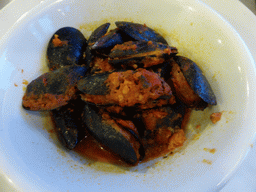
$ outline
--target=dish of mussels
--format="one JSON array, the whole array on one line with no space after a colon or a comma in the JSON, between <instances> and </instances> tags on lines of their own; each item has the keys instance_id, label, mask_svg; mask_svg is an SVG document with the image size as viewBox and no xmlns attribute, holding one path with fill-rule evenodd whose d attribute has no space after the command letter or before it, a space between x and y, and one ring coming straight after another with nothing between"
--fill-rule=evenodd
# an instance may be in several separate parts
<instances>
[{"instance_id":1,"label":"dish of mussels","mask_svg":"<svg viewBox=\"0 0 256 192\"><path fill-rule=\"evenodd\" d=\"M167 155L185 143L186 122L188 121L191 110L203 110L209 106L218 104L210 85L197 64L191 60L178 54L177 48L173 47L157 32L144 24L129 22L115 21L117 29L109 30L110 23L106 23L95 29L87 40L79 30L71 27L64 27L55 32L49 42L47 49L47 56L49 72L43 74L28 84L27 88L22 100L23 109L36 111L49 110L58 134L59 139L64 146L71 150L77 148L91 158L97 160L101 159L110 163L131 166L162 156Z\"/></svg>"}]
</instances>

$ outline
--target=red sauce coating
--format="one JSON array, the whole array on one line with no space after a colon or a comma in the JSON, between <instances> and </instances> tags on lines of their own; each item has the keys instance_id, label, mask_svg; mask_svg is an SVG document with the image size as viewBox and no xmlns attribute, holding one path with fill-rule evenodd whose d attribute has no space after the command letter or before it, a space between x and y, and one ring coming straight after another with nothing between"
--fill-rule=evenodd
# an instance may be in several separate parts
<instances>
[{"instance_id":1,"label":"red sauce coating","mask_svg":"<svg viewBox=\"0 0 256 192\"><path fill-rule=\"evenodd\" d=\"M61 46L66 45L69 43L66 41L62 41L60 40L58 35L56 34L55 33L54 38L52 41L52 45L53 43L54 47L63 47Z\"/></svg>"},{"instance_id":2,"label":"red sauce coating","mask_svg":"<svg viewBox=\"0 0 256 192\"><path fill-rule=\"evenodd\" d=\"M162 119L168 115L168 113L167 112L156 109L152 109L147 111L143 113L142 112L142 116L144 121L143 120L146 129L149 130L153 131L157 125L157 121L160 119Z\"/></svg>"},{"instance_id":3,"label":"red sauce coating","mask_svg":"<svg viewBox=\"0 0 256 192\"><path fill-rule=\"evenodd\" d=\"M104 162L118 165L127 166L127 167L131 166L131 165L124 162L118 155L113 153L110 149L102 144L96 140L94 138L90 133L86 132L86 136L82 141L78 143L74 150L83 156L91 160L96 161ZM140 143L129 133L125 130L124 129L120 129L120 130L124 136L128 139L137 153L137 157L139 158L140 156L139 151ZM125 123L129 127L134 127L128 122L127 124ZM111 123L115 124L115 121ZM109 117L105 117L103 118L107 118ZM138 161L137 164L139 163Z\"/></svg>"},{"instance_id":4,"label":"red sauce coating","mask_svg":"<svg viewBox=\"0 0 256 192\"><path fill-rule=\"evenodd\" d=\"M156 133L156 137L152 139L145 140L144 139L143 144L145 148L145 157L143 160L143 162L145 162L165 155L173 151L178 147L181 147L184 143L186 139L185 134L183 129L180 129L179 131L172 134L170 130L166 129L159 129Z\"/></svg>"},{"instance_id":5,"label":"red sauce coating","mask_svg":"<svg viewBox=\"0 0 256 192\"><path fill-rule=\"evenodd\" d=\"M23 79L22 84L26 85L30 84L29 83L27 80Z\"/></svg>"},{"instance_id":6,"label":"red sauce coating","mask_svg":"<svg viewBox=\"0 0 256 192\"><path fill-rule=\"evenodd\" d=\"M184 131L189 119L192 110L187 108L180 128L176 125L171 125L167 123L157 127L158 120L164 118L169 114L162 108L153 108L170 104L174 104L176 101L171 89L175 92L176 96L189 107L195 107L204 102L191 88L185 78L178 64L173 61L172 65L171 78L166 82L155 73L145 69L137 69L142 63L144 68L148 68L157 65L162 64L166 59L164 56L178 53L177 49L169 47L163 50L157 48L151 52L143 53L138 53L135 57L143 57L141 63L135 63L139 61L132 60L130 63L122 65L124 69L128 69L132 66L136 71L129 70L124 72L115 72L111 73L105 83L111 92L106 95L92 95L84 94L80 97L85 101L100 105L109 104L113 105L99 109L104 123L111 124L114 129L123 135L129 142L135 151L139 160L141 154L139 152L141 145L145 150L145 155L143 162L165 155L173 151L178 147L182 146L186 139ZM125 166L130 166L123 161L118 155L114 154L105 146L97 141L86 130L86 137L75 147L75 151L92 160L110 163ZM29 94L25 94L23 98L23 106L32 110L50 110L63 105L67 104L70 99L76 96L76 88L72 87L64 95L54 95L46 93L41 95ZM94 56L90 67L92 73L102 73L112 71L115 69L109 62L110 58L102 58ZM133 121L119 118L121 116L126 116L124 108L137 106L135 113L141 117L144 124L143 130L145 135L141 135L141 127L136 127ZM138 47L134 42L126 42L123 44L117 45L110 51L117 50L122 51L131 50L136 51ZM56 33L51 42L54 47L61 47L67 45L69 41L61 41ZM221 119L222 113L214 113L209 117L214 124ZM182 114L177 114L171 119L174 121L182 117ZM48 85L47 79L43 78L44 87ZM109 113L117 113L119 116L111 117ZM141 28L141 32L145 31L146 24ZM148 41L148 46L152 45L153 41ZM158 99L163 96L167 96L166 99ZM133 56L125 55L124 58L128 58ZM187 70L189 66L185 66L183 70ZM68 55L66 60L72 60ZM29 84L25 80L22 84ZM145 137L147 132L150 137Z\"/></svg>"},{"instance_id":7,"label":"red sauce coating","mask_svg":"<svg viewBox=\"0 0 256 192\"><path fill-rule=\"evenodd\" d=\"M25 108L29 108L31 110L36 110L34 111L41 110L51 110L63 105L67 104L68 101L75 96L76 89L73 87L67 91L66 94L62 95L53 95L48 93L40 95L30 94L26 94L23 96L23 100L22 103Z\"/></svg>"},{"instance_id":8,"label":"red sauce coating","mask_svg":"<svg viewBox=\"0 0 256 192\"><path fill-rule=\"evenodd\" d=\"M106 95L95 95L83 94L82 99L88 102L104 105L105 104L114 104L118 105L122 107L130 107L136 104L145 105L149 102L157 99L162 96L171 96L170 102L173 102L175 99L172 93L170 86L166 83L156 74L144 69L139 69L135 72L130 70L123 72L114 72L110 74L108 78L105 82L109 89L110 93Z\"/></svg>"},{"instance_id":9,"label":"red sauce coating","mask_svg":"<svg viewBox=\"0 0 256 192\"><path fill-rule=\"evenodd\" d=\"M210 116L210 118L213 124L215 124L219 121L221 120L222 112L215 112L217 113L212 113Z\"/></svg>"},{"instance_id":10,"label":"red sauce coating","mask_svg":"<svg viewBox=\"0 0 256 192\"><path fill-rule=\"evenodd\" d=\"M113 49L110 51L119 50L136 50L137 49L137 45L135 44L133 43L135 42L130 41L128 42L127 42L123 44L119 44L115 45Z\"/></svg>"},{"instance_id":11,"label":"red sauce coating","mask_svg":"<svg viewBox=\"0 0 256 192\"><path fill-rule=\"evenodd\" d=\"M179 99L188 106L191 107L195 107L200 106L200 103L205 103L192 89L185 78L179 66L176 62L172 62L172 68L171 75L172 77L166 82L169 84L173 84L170 86L173 86L176 94Z\"/></svg>"},{"instance_id":12,"label":"red sauce coating","mask_svg":"<svg viewBox=\"0 0 256 192\"><path fill-rule=\"evenodd\" d=\"M105 107L106 110L111 113L118 113L116 114L122 113L123 116L125 116L124 112L123 114L123 107L117 106L118 105L115 105L111 106Z\"/></svg>"},{"instance_id":13,"label":"red sauce coating","mask_svg":"<svg viewBox=\"0 0 256 192\"><path fill-rule=\"evenodd\" d=\"M143 64L145 68L146 68L156 65L163 63L165 60L163 58L155 57L145 57L142 61Z\"/></svg>"},{"instance_id":14,"label":"red sauce coating","mask_svg":"<svg viewBox=\"0 0 256 192\"><path fill-rule=\"evenodd\" d=\"M139 57L145 58L140 62L144 65L142 66L146 68L156 65L158 65L164 62L165 60L163 56L167 54L168 55L170 55L172 53L177 53L177 49L172 49L171 47L165 48L167 49L162 50L158 48L152 51L144 53L138 53L137 52L136 57L140 58ZM114 45L116 46L110 51L121 50L123 51L130 50L136 51L137 47L138 46L131 41L127 42L123 44ZM127 59L135 57L133 55L129 56L130 55L126 55L123 57L119 57L118 59L126 58ZM136 62L136 61L131 60L129 64L126 65L132 66L137 63ZM152 41L148 41L148 43L147 43L149 46L153 44L153 42ZM112 59L115 60L115 59L116 58ZM153 56L155 57L152 57Z\"/></svg>"},{"instance_id":15,"label":"red sauce coating","mask_svg":"<svg viewBox=\"0 0 256 192\"><path fill-rule=\"evenodd\" d=\"M153 159L166 155L174 150L178 147L182 146L185 140L186 140L184 130L182 129L172 134L171 132L165 129L162 129L157 132L155 140L144 140L145 152L145 156L142 162L146 162ZM85 138L79 143L77 145L74 150L83 156L94 161L104 162L128 167L131 166L123 161L118 155L112 153L108 148L97 141L88 133L87 133ZM191 110L188 110L185 115L185 117L182 123L182 127L186 127L190 115ZM126 125L132 129L133 125L128 121L120 124ZM116 121L116 123L120 123L122 121Z\"/></svg>"},{"instance_id":16,"label":"red sauce coating","mask_svg":"<svg viewBox=\"0 0 256 192\"><path fill-rule=\"evenodd\" d=\"M114 67L110 64L108 62L108 58L102 59L104 58L95 57L93 60L92 64L91 62L92 67L92 71L96 71L93 73L98 73L109 72L114 70Z\"/></svg>"},{"instance_id":17,"label":"red sauce coating","mask_svg":"<svg viewBox=\"0 0 256 192\"><path fill-rule=\"evenodd\" d=\"M47 86L48 82L47 84L47 78L43 78L43 82L44 86Z\"/></svg>"}]
</instances>

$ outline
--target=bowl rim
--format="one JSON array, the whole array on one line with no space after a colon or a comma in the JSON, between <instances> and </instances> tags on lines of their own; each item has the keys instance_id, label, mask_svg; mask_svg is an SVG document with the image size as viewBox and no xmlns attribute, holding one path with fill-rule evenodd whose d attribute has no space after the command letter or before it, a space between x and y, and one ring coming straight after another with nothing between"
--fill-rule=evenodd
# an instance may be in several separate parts
<instances>
[{"instance_id":1,"label":"bowl rim","mask_svg":"<svg viewBox=\"0 0 256 192\"><path fill-rule=\"evenodd\" d=\"M4 46L5 42L6 44L8 39L9 38L13 31L14 30L20 25L18 24L22 24L23 19L30 16L31 15L40 7L40 4L39 4L33 8L28 12L25 13L22 17L17 20L14 24L6 33L0 40L0 44L3 44L0 46ZM227 176L229 177L223 178L226 179L222 181L217 185L222 186L223 186L231 176L236 171L238 167L246 157L246 155L244 155L244 157L240 159L240 160L235 169L233 169L231 175ZM40 12L42 11L49 6L50 6L54 3L56 3L59 1L54 2L49 0L44 2L44 7ZM255 54L256 53L253 49L253 52L254 54L252 55L251 51L248 47L248 50L252 57L256 55ZM247 154L250 148L248 145L248 149L245 152L245 154ZM254 75L255 73L255 66L254 68ZM245 42L245 44L247 48L247 44ZM253 63L255 63L253 59L252 58ZM19 0L15 0L16 2ZM238 31L235 29L234 27L235 31ZM7 6L6 11L8 8ZM225 19L226 21L228 20L226 19ZM254 139L255 138L251 139L254 140ZM255 136L255 131L254 134ZM10 5L9 7L11 7ZM239 34L240 36L240 33Z\"/></svg>"}]
</instances>

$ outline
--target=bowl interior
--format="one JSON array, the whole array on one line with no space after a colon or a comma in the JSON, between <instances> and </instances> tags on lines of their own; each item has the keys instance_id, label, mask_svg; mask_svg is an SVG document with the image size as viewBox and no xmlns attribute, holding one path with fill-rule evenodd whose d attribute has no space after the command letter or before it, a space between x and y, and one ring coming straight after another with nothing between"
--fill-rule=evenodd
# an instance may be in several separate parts
<instances>
[{"instance_id":1,"label":"bowl interior","mask_svg":"<svg viewBox=\"0 0 256 192\"><path fill-rule=\"evenodd\" d=\"M177 0L169 1L162 0L156 1L116 1L112 0L104 1L79 0L75 2L67 1L45 2L35 8L16 23L1 41L0 53L1 93L1 119L0 152L2 156L1 163L5 165L2 169L7 173L12 181L23 190L62 191L93 190L98 191L129 191L133 190L150 191L165 189L174 191L189 188L193 191L211 191L216 189L224 183L245 155L256 129L250 127L248 114L253 88L252 81L255 83L253 61L247 48L239 36L227 22L211 9L198 1L181 1ZM218 105L207 109L203 112L193 111L187 130L187 140L185 145L173 155L167 158L142 164L133 168L125 168L87 160L72 152L62 148L52 130L52 125L47 112L30 112L22 109L21 102L26 86L26 81L30 81L47 71L46 60L46 48L49 40L53 33L61 27L70 26L80 29L87 38L96 27L105 22L112 22L111 28L115 28L114 21L122 20L143 23L156 30L165 37L169 44L178 48L179 54L191 58L199 65L210 83L217 97ZM212 112L223 112L221 121L216 124L212 124L209 117ZM215 149L214 154L208 151Z\"/></svg>"}]
</instances>

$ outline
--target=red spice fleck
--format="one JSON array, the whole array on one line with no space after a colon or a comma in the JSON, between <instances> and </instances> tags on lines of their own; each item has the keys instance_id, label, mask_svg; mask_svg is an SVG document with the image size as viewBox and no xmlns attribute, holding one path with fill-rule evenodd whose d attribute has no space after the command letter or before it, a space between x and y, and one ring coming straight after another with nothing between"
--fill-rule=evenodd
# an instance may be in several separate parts
<instances>
[{"instance_id":1,"label":"red spice fleck","mask_svg":"<svg viewBox=\"0 0 256 192\"><path fill-rule=\"evenodd\" d=\"M47 84L47 78L43 78L43 82L44 86L47 86L48 82Z\"/></svg>"},{"instance_id":2,"label":"red spice fleck","mask_svg":"<svg viewBox=\"0 0 256 192\"><path fill-rule=\"evenodd\" d=\"M213 154L217 151L216 150L215 148L209 149L211 148L204 148L204 152L205 151L209 152Z\"/></svg>"},{"instance_id":3,"label":"red spice fleck","mask_svg":"<svg viewBox=\"0 0 256 192\"><path fill-rule=\"evenodd\" d=\"M67 45L68 43L68 41L62 41L57 37L59 37L56 33L54 36L54 40L53 38L52 42L55 48L56 47L62 47L63 45Z\"/></svg>"},{"instance_id":4,"label":"red spice fleck","mask_svg":"<svg viewBox=\"0 0 256 192\"><path fill-rule=\"evenodd\" d=\"M57 132L53 129L48 130L49 133L53 133Z\"/></svg>"},{"instance_id":5,"label":"red spice fleck","mask_svg":"<svg viewBox=\"0 0 256 192\"><path fill-rule=\"evenodd\" d=\"M154 43L152 41L148 41L148 45L152 45Z\"/></svg>"},{"instance_id":6,"label":"red spice fleck","mask_svg":"<svg viewBox=\"0 0 256 192\"><path fill-rule=\"evenodd\" d=\"M183 130L184 129L180 129L179 131L175 133L170 137L169 142L168 149L171 151L178 147L182 146L186 139L185 134Z\"/></svg>"},{"instance_id":7,"label":"red spice fleck","mask_svg":"<svg viewBox=\"0 0 256 192\"><path fill-rule=\"evenodd\" d=\"M66 57L68 61L72 61L72 59L68 56Z\"/></svg>"},{"instance_id":8,"label":"red spice fleck","mask_svg":"<svg viewBox=\"0 0 256 192\"><path fill-rule=\"evenodd\" d=\"M219 121L221 120L222 112L215 112L217 113L212 113L210 116L210 118L213 124L215 124Z\"/></svg>"},{"instance_id":9,"label":"red spice fleck","mask_svg":"<svg viewBox=\"0 0 256 192\"><path fill-rule=\"evenodd\" d=\"M23 79L22 84L26 85L30 84L29 83L27 80Z\"/></svg>"},{"instance_id":10,"label":"red spice fleck","mask_svg":"<svg viewBox=\"0 0 256 192\"><path fill-rule=\"evenodd\" d=\"M17 87L18 87L18 85L14 83L14 86Z\"/></svg>"},{"instance_id":11,"label":"red spice fleck","mask_svg":"<svg viewBox=\"0 0 256 192\"><path fill-rule=\"evenodd\" d=\"M169 48L165 48L167 49L164 49L164 53L170 55L172 52L173 51Z\"/></svg>"},{"instance_id":12,"label":"red spice fleck","mask_svg":"<svg viewBox=\"0 0 256 192\"><path fill-rule=\"evenodd\" d=\"M200 123L199 125L196 126L196 129L200 129L201 127Z\"/></svg>"},{"instance_id":13,"label":"red spice fleck","mask_svg":"<svg viewBox=\"0 0 256 192\"><path fill-rule=\"evenodd\" d=\"M210 165L212 164L212 161L204 159L203 160L202 162Z\"/></svg>"},{"instance_id":14,"label":"red spice fleck","mask_svg":"<svg viewBox=\"0 0 256 192\"><path fill-rule=\"evenodd\" d=\"M132 66L135 70L136 68L137 70L138 66L137 64L133 64Z\"/></svg>"}]
</instances>

